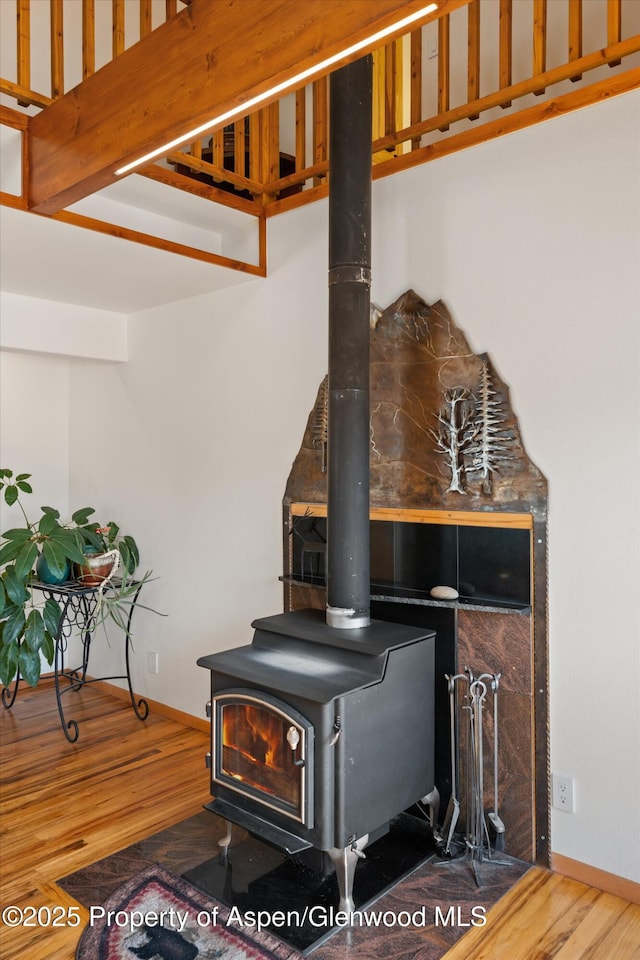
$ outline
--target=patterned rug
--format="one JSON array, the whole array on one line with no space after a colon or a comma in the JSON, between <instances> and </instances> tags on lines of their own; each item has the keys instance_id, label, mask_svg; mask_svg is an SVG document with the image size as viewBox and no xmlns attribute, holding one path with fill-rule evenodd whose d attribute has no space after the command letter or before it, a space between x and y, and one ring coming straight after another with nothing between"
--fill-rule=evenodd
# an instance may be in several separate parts
<instances>
[{"instance_id":1,"label":"patterned rug","mask_svg":"<svg viewBox=\"0 0 640 960\"><path fill-rule=\"evenodd\" d=\"M294 960L302 955L254 924L245 924L247 918L202 893L180 878L174 876L157 865L148 868L123 884L101 906L91 906L89 923L82 935L76 953L76 960L215 960Z\"/></svg>"}]
</instances>

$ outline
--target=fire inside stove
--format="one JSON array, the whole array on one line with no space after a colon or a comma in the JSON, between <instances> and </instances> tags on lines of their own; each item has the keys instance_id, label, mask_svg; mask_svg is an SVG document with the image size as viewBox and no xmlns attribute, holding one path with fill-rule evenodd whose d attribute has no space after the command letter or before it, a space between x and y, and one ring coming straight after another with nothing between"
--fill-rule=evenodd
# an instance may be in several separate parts
<instances>
[{"instance_id":1,"label":"fire inside stove","mask_svg":"<svg viewBox=\"0 0 640 960\"><path fill-rule=\"evenodd\" d=\"M218 729L215 780L299 819L304 805L305 776L309 745L309 725L302 717L294 716L290 708L285 711L271 697L268 704L263 696L257 697L237 691L214 698L216 723Z\"/></svg>"}]
</instances>

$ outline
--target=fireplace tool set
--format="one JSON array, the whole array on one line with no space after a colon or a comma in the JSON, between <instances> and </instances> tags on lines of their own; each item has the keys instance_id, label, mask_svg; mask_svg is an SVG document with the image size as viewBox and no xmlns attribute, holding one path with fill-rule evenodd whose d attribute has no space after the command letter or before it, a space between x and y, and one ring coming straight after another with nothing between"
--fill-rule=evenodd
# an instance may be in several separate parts
<instances>
[{"instance_id":1,"label":"fireplace tool set","mask_svg":"<svg viewBox=\"0 0 640 960\"><path fill-rule=\"evenodd\" d=\"M446 677L449 695L451 767L451 795L442 827L434 831L434 839L445 855L457 860L460 855L471 862L476 882L480 886L478 864L487 859L493 863L508 865L508 861L496 859L495 853L505 849L505 826L499 815L498 786L498 692L501 674L483 673L476 677L470 668L466 667L464 673ZM483 718L489 689L493 696L493 809L485 814L484 797L484 739ZM456 831L461 811L459 791L459 771L462 758L461 741L464 741L464 759L466 822L464 840ZM460 736L456 690L456 683L464 686L460 709L463 737Z\"/></svg>"}]
</instances>

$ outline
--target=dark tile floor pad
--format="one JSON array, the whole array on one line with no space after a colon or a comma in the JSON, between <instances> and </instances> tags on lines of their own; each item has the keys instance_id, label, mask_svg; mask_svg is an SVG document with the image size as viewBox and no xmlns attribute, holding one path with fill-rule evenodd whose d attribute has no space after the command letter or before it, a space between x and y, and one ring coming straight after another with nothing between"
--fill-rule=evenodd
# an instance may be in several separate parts
<instances>
[{"instance_id":1,"label":"dark tile floor pad","mask_svg":"<svg viewBox=\"0 0 640 960\"><path fill-rule=\"evenodd\" d=\"M394 821L390 834L368 847L366 859L357 864L354 899L362 920L350 929L329 926L322 921L331 919L331 907L337 909L338 897L336 881L289 859L235 828L227 865L220 860L218 842L225 832L223 821L207 810L58 881L60 886L86 907L101 903L124 882L148 866L156 863L245 914L247 910L286 911L293 917L290 927L279 927L272 932L304 953L313 953L314 960L380 960L438 960L489 908L529 869L529 864L506 857L507 866L485 860L477 866L478 883L471 864L465 859L440 863L425 823L407 814ZM316 907L303 922L305 907Z\"/></svg>"}]
</instances>

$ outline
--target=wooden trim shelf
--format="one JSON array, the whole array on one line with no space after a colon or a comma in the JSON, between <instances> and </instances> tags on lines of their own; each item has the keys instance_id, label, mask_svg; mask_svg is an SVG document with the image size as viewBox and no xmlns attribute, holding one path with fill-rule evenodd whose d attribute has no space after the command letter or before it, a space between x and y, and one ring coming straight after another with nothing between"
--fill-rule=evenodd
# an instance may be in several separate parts
<instances>
[{"instance_id":1,"label":"wooden trim shelf","mask_svg":"<svg viewBox=\"0 0 640 960\"><path fill-rule=\"evenodd\" d=\"M375 507L370 508L370 519L381 521L437 524L448 525L491 527L501 527L515 529L533 529L533 515L526 513L515 513L480 511L461 511ZM291 516L327 517L327 505L297 502L291 504Z\"/></svg>"}]
</instances>

